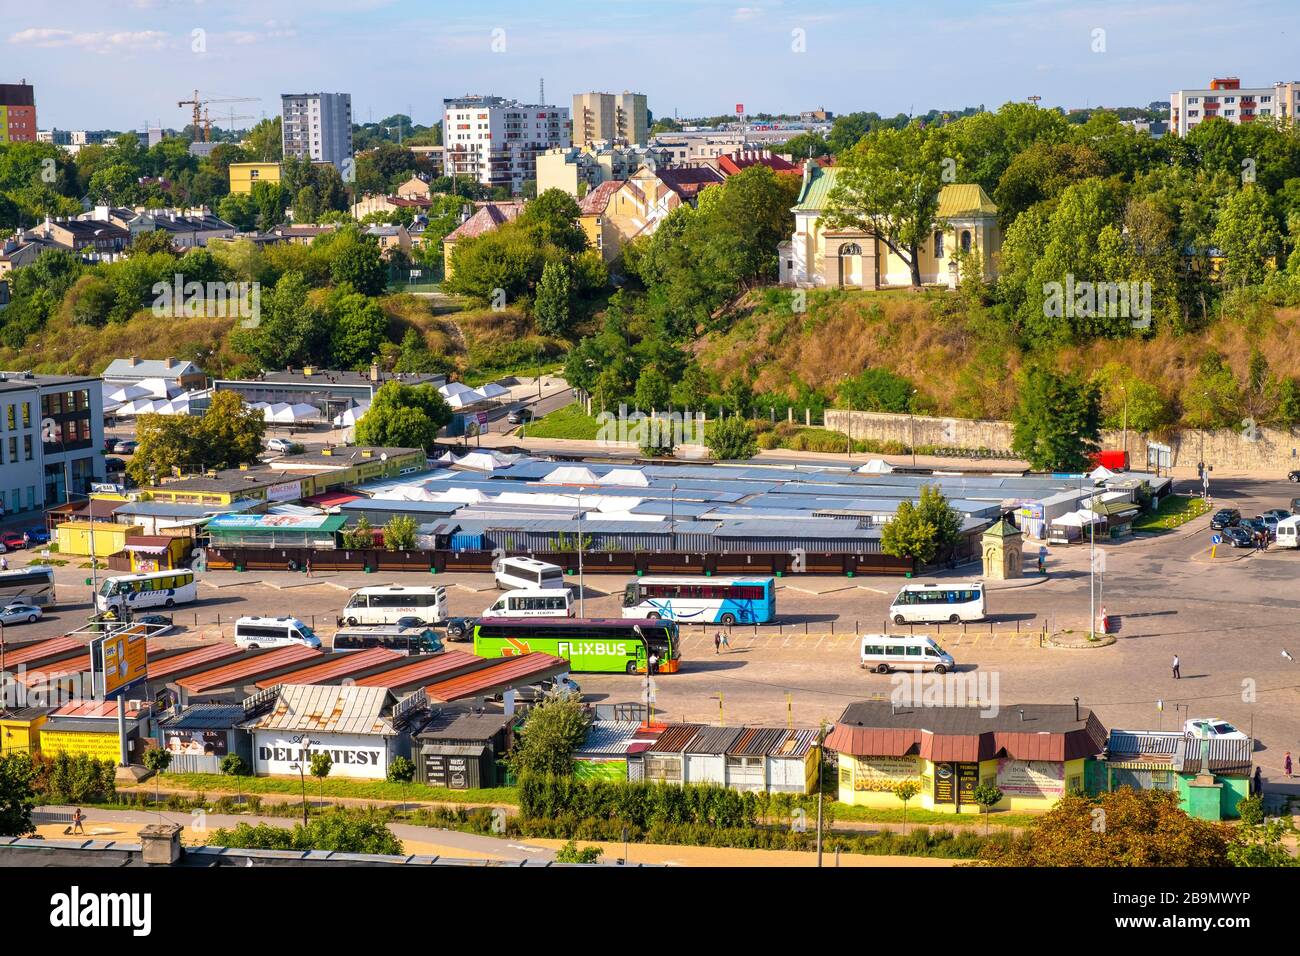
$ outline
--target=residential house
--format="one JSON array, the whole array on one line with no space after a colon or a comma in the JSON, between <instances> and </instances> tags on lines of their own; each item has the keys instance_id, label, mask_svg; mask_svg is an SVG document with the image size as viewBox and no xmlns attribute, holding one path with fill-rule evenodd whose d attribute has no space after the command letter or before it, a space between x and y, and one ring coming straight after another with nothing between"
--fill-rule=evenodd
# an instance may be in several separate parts
<instances>
[{"instance_id":1,"label":"residential house","mask_svg":"<svg viewBox=\"0 0 1300 956\"><path fill-rule=\"evenodd\" d=\"M392 195L369 194L353 205L352 210L353 217L360 220L376 212L387 213L394 213L406 210L414 210L418 213L428 210L432 205L432 200L427 198L407 197Z\"/></svg>"},{"instance_id":2,"label":"residential house","mask_svg":"<svg viewBox=\"0 0 1300 956\"><path fill-rule=\"evenodd\" d=\"M277 183L281 182L281 167L279 163L269 162L250 162L246 163L231 163L228 168L231 194L251 194L254 185L260 182Z\"/></svg>"},{"instance_id":3,"label":"residential house","mask_svg":"<svg viewBox=\"0 0 1300 956\"><path fill-rule=\"evenodd\" d=\"M589 191L605 181L626 179L642 166L654 168L669 164L670 156L666 150L646 147L629 147L605 144L597 144L584 147L557 147L538 155L536 159L538 194L556 187L580 199Z\"/></svg>"},{"instance_id":4,"label":"residential house","mask_svg":"<svg viewBox=\"0 0 1300 956\"><path fill-rule=\"evenodd\" d=\"M505 223L514 221L524 209L524 203L519 201L498 202L497 201L475 203L478 209L443 239L444 269L445 278L450 279L453 273L451 262L453 249L458 242L464 239L475 238L493 231Z\"/></svg>"},{"instance_id":5,"label":"residential house","mask_svg":"<svg viewBox=\"0 0 1300 956\"><path fill-rule=\"evenodd\" d=\"M755 165L767 166L777 173L798 173L800 168L792 162L765 149L745 149L728 154L724 154L708 162L709 166L714 169L725 179Z\"/></svg>"},{"instance_id":6,"label":"residential house","mask_svg":"<svg viewBox=\"0 0 1300 956\"><path fill-rule=\"evenodd\" d=\"M879 238L869 231L855 227L833 227L822 221L841 167L805 163L802 189L795 208L795 230L790 240L779 245L780 283L802 287L842 287L868 289L910 286L912 277L908 265ZM977 252L986 281L997 277L997 259L1002 244L996 206L978 184L951 184L943 187L930 237L920 248L921 283L956 285L958 252Z\"/></svg>"},{"instance_id":7,"label":"residential house","mask_svg":"<svg viewBox=\"0 0 1300 956\"><path fill-rule=\"evenodd\" d=\"M627 243L638 236L652 234L667 215L683 204L694 204L701 189L724 181L719 173L707 167L657 167L643 166L625 181L601 183L580 202L580 222L593 246L600 250L605 263L615 261Z\"/></svg>"},{"instance_id":8,"label":"residential house","mask_svg":"<svg viewBox=\"0 0 1300 956\"><path fill-rule=\"evenodd\" d=\"M339 227L335 224L282 224L274 227L261 237L269 243L286 243L304 245L309 245L317 236L334 231Z\"/></svg>"},{"instance_id":9,"label":"residential house","mask_svg":"<svg viewBox=\"0 0 1300 956\"><path fill-rule=\"evenodd\" d=\"M193 362L169 357L162 359L141 359L133 355L126 358L114 359L103 371L101 376L105 382L114 385L137 384L147 379L161 379L178 393L204 388L206 384L206 373Z\"/></svg>"},{"instance_id":10,"label":"residential house","mask_svg":"<svg viewBox=\"0 0 1300 956\"><path fill-rule=\"evenodd\" d=\"M407 229L400 225L372 225L366 230L365 234L376 238L382 255L386 258L390 258L394 250L399 250L409 257L412 247L412 239Z\"/></svg>"},{"instance_id":11,"label":"residential house","mask_svg":"<svg viewBox=\"0 0 1300 956\"><path fill-rule=\"evenodd\" d=\"M105 258L110 259L124 251L131 241L131 233L122 227L109 222L88 221L75 219L53 220L47 218L43 223L24 233L26 238L38 238L51 243L55 246L78 253L84 257Z\"/></svg>"}]
</instances>

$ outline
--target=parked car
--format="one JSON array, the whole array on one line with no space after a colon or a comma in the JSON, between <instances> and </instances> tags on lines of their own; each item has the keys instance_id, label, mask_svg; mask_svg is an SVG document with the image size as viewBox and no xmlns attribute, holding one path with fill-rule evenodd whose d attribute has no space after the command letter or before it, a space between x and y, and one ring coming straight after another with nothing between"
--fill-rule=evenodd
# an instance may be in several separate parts
<instances>
[{"instance_id":1,"label":"parked car","mask_svg":"<svg viewBox=\"0 0 1300 956\"><path fill-rule=\"evenodd\" d=\"M1226 508L1218 510L1212 517L1210 524L1211 529L1218 530L1237 525L1241 519L1241 515L1239 510L1234 508Z\"/></svg>"},{"instance_id":2,"label":"parked car","mask_svg":"<svg viewBox=\"0 0 1300 956\"><path fill-rule=\"evenodd\" d=\"M1231 525L1220 529L1223 540L1234 548L1254 547L1254 533L1239 525Z\"/></svg>"},{"instance_id":3,"label":"parked car","mask_svg":"<svg viewBox=\"0 0 1300 956\"><path fill-rule=\"evenodd\" d=\"M0 624L7 626L19 623L34 623L43 616L41 608L30 605L16 603L0 608Z\"/></svg>"},{"instance_id":4,"label":"parked car","mask_svg":"<svg viewBox=\"0 0 1300 956\"><path fill-rule=\"evenodd\" d=\"M1253 535L1260 532L1268 533L1272 536L1273 530L1269 528L1268 523L1261 517L1257 518L1243 518L1237 526L1244 529Z\"/></svg>"},{"instance_id":5,"label":"parked car","mask_svg":"<svg viewBox=\"0 0 1300 956\"><path fill-rule=\"evenodd\" d=\"M25 530L31 546L48 544L50 540L50 536L48 530L42 527L35 527Z\"/></svg>"},{"instance_id":6,"label":"parked car","mask_svg":"<svg viewBox=\"0 0 1300 956\"><path fill-rule=\"evenodd\" d=\"M125 473L126 467L126 463L123 459L115 457L105 457L105 467L107 474L112 475Z\"/></svg>"},{"instance_id":7,"label":"parked car","mask_svg":"<svg viewBox=\"0 0 1300 956\"><path fill-rule=\"evenodd\" d=\"M1229 723L1219 718L1193 718L1186 721L1184 727L1185 733L1198 738L1221 738L1246 739L1247 735L1239 730Z\"/></svg>"},{"instance_id":8,"label":"parked car","mask_svg":"<svg viewBox=\"0 0 1300 956\"><path fill-rule=\"evenodd\" d=\"M454 617L448 620L447 625L447 639L451 641L461 641L468 640L471 634L475 622L474 618Z\"/></svg>"},{"instance_id":9,"label":"parked car","mask_svg":"<svg viewBox=\"0 0 1300 956\"><path fill-rule=\"evenodd\" d=\"M1288 478L1291 482L1295 483L1300 482L1300 470L1293 470L1288 473Z\"/></svg>"},{"instance_id":10,"label":"parked car","mask_svg":"<svg viewBox=\"0 0 1300 956\"><path fill-rule=\"evenodd\" d=\"M289 453L293 448L295 443L288 439L277 437L273 437L266 442L266 446L267 450L283 454Z\"/></svg>"},{"instance_id":11,"label":"parked car","mask_svg":"<svg viewBox=\"0 0 1300 956\"><path fill-rule=\"evenodd\" d=\"M509 413L507 420L508 424L514 425L525 424L533 421L535 416L533 412L529 409L518 409Z\"/></svg>"},{"instance_id":12,"label":"parked car","mask_svg":"<svg viewBox=\"0 0 1300 956\"><path fill-rule=\"evenodd\" d=\"M131 617L133 623L150 625L149 636L158 636L169 633L176 628L171 617L163 614L145 614Z\"/></svg>"},{"instance_id":13,"label":"parked car","mask_svg":"<svg viewBox=\"0 0 1300 956\"><path fill-rule=\"evenodd\" d=\"M137 440L127 439L118 441L115 443L112 450L116 454L133 455L138 447Z\"/></svg>"},{"instance_id":14,"label":"parked car","mask_svg":"<svg viewBox=\"0 0 1300 956\"><path fill-rule=\"evenodd\" d=\"M1268 532L1271 538L1275 538L1277 526L1279 519L1277 516L1270 514L1263 514L1251 519L1252 526L1261 527Z\"/></svg>"},{"instance_id":15,"label":"parked car","mask_svg":"<svg viewBox=\"0 0 1300 956\"><path fill-rule=\"evenodd\" d=\"M0 533L0 553L24 548L26 545L21 533L12 531Z\"/></svg>"},{"instance_id":16,"label":"parked car","mask_svg":"<svg viewBox=\"0 0 1300 956\"><path fill-rule=\"evenodd\" d=\"M1276 508L1278 509L1270 509L1264 512L1260 517L1266 519L1271 517L1276 521L1280 521L1292 516L1292 512L1285 509Z\"/></svg>"}]
</instances>

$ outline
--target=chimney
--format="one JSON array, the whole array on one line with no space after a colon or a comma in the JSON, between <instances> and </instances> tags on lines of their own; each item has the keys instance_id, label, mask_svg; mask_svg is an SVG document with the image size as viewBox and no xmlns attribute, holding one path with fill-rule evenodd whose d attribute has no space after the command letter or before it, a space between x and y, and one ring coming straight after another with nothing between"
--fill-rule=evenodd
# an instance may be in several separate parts
<instances>
[{"instance_id":1,"label":"chimney","mask_svg":"<svg viewBox=\"0 0 1300 956\"><path fill-rule=\"evenodd\" d=\"M182 855L180 836L182 827L175 824L150 824L141 828L138 834L142 847L142 859L146 865L174 865Z\"/></svg>"},{"instance_id":2,"label":"chimney","mask_svg":"<svg viewBox=\"0 0 1300 956\"><path fill-rule=\"evenodd\" d=\"M312 376L314 369L312 366L308 365L303 367L303 375L309 378Z\"/></svg>"},{"instance_id":3,"label":"chimney","mask_svg":"<svg viewBox=\"0 0 1300 956\"><path fill-rule=\"evenodd\" d=\"M174 357L167 357L164 361L164 367L169 370L173 368L177 364Z\"/></svg>"},{"instance_id":4,"label":"chimney","mask_svg":"<svg viewBox=\"0 0 1300 956\"><path fill-rule=\"evenodd\" d=\"M370 382L380 382L380 377L379 366L377 362L372 362L370 368L369 372Z\"/></svg>"},{"instance_id":5,"label":"chimney","mask_svg":"<svg viewBox=\"0 0 1300 956\"><path fill-rule=\"evenodd\" d=\"M127 363L129 367L134 367L139 363L138 356L132 355L127 358Z\"/></svg>"}]
</instances>

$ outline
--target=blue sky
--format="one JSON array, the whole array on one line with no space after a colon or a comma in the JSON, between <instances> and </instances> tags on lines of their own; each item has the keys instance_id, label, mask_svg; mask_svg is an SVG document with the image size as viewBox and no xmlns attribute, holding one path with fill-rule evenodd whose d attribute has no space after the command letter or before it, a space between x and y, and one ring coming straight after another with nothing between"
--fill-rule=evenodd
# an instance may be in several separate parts
<instances>
[{"instance_id":1,"label":"blue sky","mask_svg":"<svg viewBox=\"0 0 1300 956\"><path fill-rule=\"evenodd\" d=\"M406 111L423 124L438 118L442 97L480 91L533 101L544 76L548 101L566 106L572 93L590 89L644 91L655 115L726 113L742 102L752 112L794 111L821 106L839 112L871 109L883 114L984 104L989 107L1036 93L1045 105L1144 105L1180 87L1202 86L1214 75L1239 75L1247 86L1300 78L1300 5L1286 0L1238 0L1229 6L1186 0L878 0L373 0L0 0L0 83L25 79L36 85L38 120L42 128L140 128L147 122L180 127L188 117L175 103L196 88L208 95L260 97L260 102L233 104L242 113L275 115L280 92L339 91L352 92L354 115L360 121Z\"/></svg>"}]
</instances>

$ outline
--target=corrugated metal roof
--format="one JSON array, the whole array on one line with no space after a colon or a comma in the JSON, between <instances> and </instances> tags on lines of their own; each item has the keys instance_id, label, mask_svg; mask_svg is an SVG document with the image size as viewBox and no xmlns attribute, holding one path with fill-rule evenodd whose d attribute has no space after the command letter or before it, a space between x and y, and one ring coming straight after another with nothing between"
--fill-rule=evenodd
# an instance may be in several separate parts
<instances>
[{"instance_id":1,"label":"corrugated metal roof","mask_svg":"<svg viewBox=\"0 0 1300 956\"><path fill-rule=\"evenodd\" d=\"M524 686L568 672L572 666L568 660L541 653L531 653L519 656L490 661L488 666L433 683L425 687L425 693L430 700L448 702Z\"/></svg>"},{"instance_id":2,"label":"corrugated metal roof","mask_svg":"<svg viewBox=\"0 0 1300 956\"><path fill-rule=\"evenodd\" d=\"M181 678L177 683L191 693L200 693L211 689L253 682L265 675L298 662L321 657L321 651L301 645L294 645L251 655L227 664Z\"/></svg>"},{"instance_id":3,"label":"corrugated metal roof","mask_svg":"<svg viewBox=\"0 0 1300 956\"><path fill-rule=\"evenodd\" d=\"M411 659L409 663L357 679L356 686L385 687L395 689L422 686L436 679L445 679L456 674L488 666L488 660L463 651L447 650L440 654Z\"/></svg>"},{"instance_id":4,"label":"corrugated metal roof","mask_svg":"<svg viewBox=\"0 0 1300 956\"><path fill-rule=\"evenodd\" d=\"M333 683L360 672L387 663L405 660L407 655L380 646L355 652L336 653L328 655L326 660L313 664L308 667L258 681L257 686L265 689L278 684L322 684Z\"/></svg>"},{"instance_id":5,"label":"corrugated metal roof","mask_svg":"<svg viewBox=\"0 0 1300 956\"><path fill-rule=\"evenodd\" d=\"M72 701L58 708L51 716L74 718L116 718L119 711L119 700L100 700L88 699ZM138 717L146 711L144 706L133 707L127 706L126 714L128 718Z\"/></svg>"},{"instance_id":6,"label":"corrugated metal roof","mask_svg":"<svg viewBox=\"0 0 1300 956\"><path fill-rule=\"evenodd\" d=\"M1209 739L1209 773L1243 775L1250 773L1254 740L1247 738L1232 738L1221 737ZM1202 740L1187 734L1182 741L1183 754L1181 772L1190 774L1201 773Z\"/></svg>"},{"instance_id":7,"label":"corrugated metal roof","mask_svg":"<svg viewBox=\"0 0 1300 956\"><path fill-rule=\"evenodd\" d=\"M245 652L239 647L228 644L215 644L188 650L157 659L150 657L148 663L148 671L150 680L160 680L185 669L202 664L235 657L243 657Z\"/></svg>"},{"instance_id":8,"label":"corrugated metal roof","mask_svg":"<svg viewBox=\"0 0 1300 956\"><path fill-rule=\"evenodd\" d=\"M1135 755L1160 755L1172 757L1177 751L1184 734L1175 732L1137 732L1118 730L1111 730L1107 740L1107 750L1109 754L1126 758Z\"/></svg>"},{"instance_id":9,"label":"corrugated metal roof","mask_svg":"<svg viewBox=\"0 0 1300 956\"><path fill-rule=\"evenodd\" d=\"M415 736L421 740L489 740L513 722L515 717L492 713L450 713L443 712L434 715Z\"/></svg>"},{"instance_id":10,"label":"corrugated metal roof","mask_svg":"<svg viewBox=\"0 0 1300 956\"><path fill-rule=\"evenodd\" d=\"M280 730L348 734L392 734L392 725L387 716L394 698L386 688L376 687L289 684L281 687L276 703L271 710L244 725L249 730Z\"/></svg>"},{"instance_id":11,"label":"corrugated metal roof","mask_svg":"<svg viewBox=\"0 0 1300 956\"><path fill-rule=\"evenodd\" d=\"M80 656L33 666L20 673L11 673L14 679L28 687L36 686L57 678L80 673L89 670L91 665L90 655L87 654Z\"/></svg>"},{"instance_id":12,"label":"corrugated metal roof","mask_svg":"<svg viewBox=\"0 0 1300 956\"><path fill-rule=\"evenodd\" d=\"M741 736L736 740L728 751L728 754L742 756L758 756L773 753L775 748L786 740L791 732L785 729L775 728L747 727Z\"/></svg>"},{"instance_id":13,"label":"corrugated metal roof","mask_svg":"<svg viewBox=\"0 0 1300 956\"><path fill-rule=\"evenodd\" d=\"M198 704L188 707L178 714L161 718L158 722L160 727L175 729L223 729L232 728L244 720L245 712L241 704L228 705L224 704Z\"/></svg>"},{"instance_id":14,"label":"corrugated metal roof","mask_svg":"<svg viewBox=\"0 0 1300 956\"><path fill-rule=\"evenodd\" d=\"M785 740L778 743L770 753L772 757L793 758L803 758L817 744L818 731L809 729L791 730Z\"/></svg>"},{"instance_id":15,"label":"corrugated metal roof","mask_svg":"<svg viewBox=\"0 0 1300 956\"><path fill-rule=\"evenodd\" d=\"M704 725L692 724L671 724L666 727L650 749L654 752L682 752Z\"/></svg>"},{"instance_id":16,"label":"corrugated metal roof","mask_svg":"<svg viewBox=\"0 0 1300 956\"><path fill-rule=\"evenodd\" d=\"M79 638L65 636L37 642L16 648L11 647L6 650L5 659L5 670L12 670L23 664L28 668L38 666L41 662L77 656L77 652L84 651L87 643Z\"/></svg>"},{"instance_id":17,"label":"corrugated metal roof","mask_svg":"<svg viewBox=\"0 0 1300 956\"><path fill-rule=\"evenodd\" d=\"M729 727L716 727L706 726L683 748L683 752L689 754L722 755L728 753L731 747L743 733L743 728Z\"/></svg>"},{"instance_id":18,"label":"corrugated metal roof","mask_svg":"<svg viewBox=\"0 0 1300 956\"><path fill-rule=\"evenodd\" d=\"M585 740L575 751L575 756L601 754L626 754L633 741L637 739L641 726L640 721L608 721L596 720L590 725Z\"/></svg>"}]
</instances>

